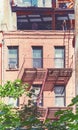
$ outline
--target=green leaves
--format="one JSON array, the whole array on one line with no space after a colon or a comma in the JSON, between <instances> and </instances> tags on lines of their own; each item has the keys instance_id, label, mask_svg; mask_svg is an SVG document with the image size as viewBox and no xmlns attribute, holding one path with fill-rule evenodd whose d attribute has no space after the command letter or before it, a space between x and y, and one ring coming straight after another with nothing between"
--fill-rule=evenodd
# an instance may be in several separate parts
<instances>
[{"instance_id":1,"label":"green leaves","mask_svg":"<svg viewBox=\"0 0 78 130\"><path fill-rule=\"evenodd\" d=\"M23 94L24 94L29 97L28 104L27 104L20 109L14 109L13 106L8 105L1 103L0 104L0 130L12 130L14 127L14 129L18 127L27 127L28 130L32 130L36 128L37 130L41 130L45 129L50 130L78 130L78 96L74 97L69 105L66 110L63 110L56 112L55 116L60 118L56 121L52 121L48 119L44 122L44 123L39 120L40 114L37 110L37 106L35 105L34 104L33 99L32 101L32 96L35 95L33 88L32 90L31 88L29 92L29 85L27 84L22 84L22 81L20 80L15 80L14 82L8 81L2 86L0 84L0 97L3 98L7 97L11 97L15 99L19 98ZM75 106L76 110L74 113L72 107L74 106ZM71 106L72 108L70 109Z\"/></svg>"},{"instance_id":2,"label":"green leaves","mask_svg":"<svg viewBox=\"0 0 78 130\"><path fill-rule=\"evenodd\" d=\"M20 80L15 80L14 82L8 81L7 82L7 83L2 86L0 86L0 97L13 97L15 99L21 97L19 96L23 96L21 95L26 92L26 87L29 87L25 84L22 84L22 81Z\"/></svg>"},{"instance_id":3,"label":"green leaves","mask_svg":"<svg viewBox=\"0 0 78 130\"><path fill-rule=\"evenodd\" d=\"M0 130L2 130L11 129L16 127L20 125L20 124L19 113L18 115L17 111L16 111L9 105L5 105L7 104L0 103Z\"/></svg>"}]
</instances>

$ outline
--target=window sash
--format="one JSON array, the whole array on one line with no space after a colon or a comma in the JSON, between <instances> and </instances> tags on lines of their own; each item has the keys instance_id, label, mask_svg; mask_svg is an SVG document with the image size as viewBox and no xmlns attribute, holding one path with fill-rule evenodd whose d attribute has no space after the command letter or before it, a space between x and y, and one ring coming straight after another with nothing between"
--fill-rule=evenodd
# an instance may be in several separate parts
<instances>
[{"instance_id":1,"label":"window sash","mask_svg":"<svg viewBox=\"0 0 78 130\"><path fill-rule=\"evenodd\" d=\"M64 96L56 96L55 99L55 106L57 106L61 107L65 106L65 100Z\"/></svg>"},{"instance_id":2,"label":"window sash","mask_svg":"<svg viewBox=\"0 0 78 130\"><path fill-rule=\"evenodd\" d=\"M58 106L65 106L65 86L56 86L54 87L55 99L55 105Z\"/></svg>"},{"instance_id":3,"label":"window sash","mask_svg":"<svg viewBox=\"0 0 78 130\"><path fill-rule=\"evenodd\" d=\"M16 69L18 66L18 47L8 47L8 66L9 68L12 67L14 68L14 65Z\"/></svg>"},{"instance_id":4,"label":"window sash","mask_svg":"<svg viewBox=\"0 0 78 130\"><path fill-rule=\"evenodd\" d=\"M55 58L55 63L54 61L55 65L55 68L64 68L64 59L62 58Z\"/></svg>"},{"instance_id":5,"label":"window sash","mask_svg":"<svg viewBox=\"0 0 78 130\"><path fill-rule=\"evenodd\" d=\"M55 59L54 57L55 68L64 68L65 64L65 49L62 47L55 47Z\"/></svg>"},{"instance_id":6,"label":"window sash","mask_svg":"<svg viewBox=\"0 0 78 130\"><path fill-rule=\"evenodd\" d=\"M33 67L40 68L42 68L42 58L33 58Z\"/></svg>"},{"instance_id":7,"label":"window sash","mask_svg":"<svg viewBox=\"0 0 78 130\"><path fill-rule=\"evenodd\" d=\"M34 47L32 48L33 50L33 67L38 68L42 68L43 64L43 60L42 51L42 47L38 48L40 47Z\"/></svg>"}]
</instances>

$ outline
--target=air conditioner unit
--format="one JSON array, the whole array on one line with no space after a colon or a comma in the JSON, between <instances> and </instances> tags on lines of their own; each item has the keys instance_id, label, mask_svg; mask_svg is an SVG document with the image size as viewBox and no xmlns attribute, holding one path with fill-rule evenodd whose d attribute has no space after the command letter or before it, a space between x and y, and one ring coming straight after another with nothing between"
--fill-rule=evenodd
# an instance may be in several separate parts
<instances>
[{"instance_id":1,"label":"air conditioner unit","mask_svg":"<svg viewBox=\"0 0 78 130\"><path fill-rule=\"evenodd\" d=\"M9 69L17 69L17 65L12 63L9 64Z\"/></svg>"}]
</instances>

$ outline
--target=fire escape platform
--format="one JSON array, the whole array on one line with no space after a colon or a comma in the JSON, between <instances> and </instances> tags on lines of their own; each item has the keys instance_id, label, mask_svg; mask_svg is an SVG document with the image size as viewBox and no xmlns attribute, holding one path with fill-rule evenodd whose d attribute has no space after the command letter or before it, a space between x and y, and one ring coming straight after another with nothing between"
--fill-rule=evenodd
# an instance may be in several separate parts
<instances>
[{"instance_id":1,"label":"fire escape platform","mask_svg":"<svg viewBox=\"0 0 78 130\"><path fill-rule=\"evenodd\" d=\"M46 119L57 120L60 118L57 116L55 116L55 113L60 110L62 110L73 109L69 107L49 107L47 108L38 108L38 113L39 111L41 118L40 116L40 120L45 121Z\"/></svg>"},{"instance_id":2,"label":"fire escape platform","mask_svg":"<svg viewBox=\"0 0 78 130\"><path fill-rule=\"evenodd\" d=\"M68 82L72 74L72 69L70 68L62 68L64 69L60 68L52 68L42 69L30 68L26 68L28 69L24 69L24 74L23 72L22 81L25 83L27 83L31 85L34 84L42 84L45 79L45 82L43 90L45 91L49 91L50 90L51 91L54 85L66 85ZM47 76L46 73L46 71L47 72ZM45 76L46 75L46 78Z\"/></svg>"}]
</instances>

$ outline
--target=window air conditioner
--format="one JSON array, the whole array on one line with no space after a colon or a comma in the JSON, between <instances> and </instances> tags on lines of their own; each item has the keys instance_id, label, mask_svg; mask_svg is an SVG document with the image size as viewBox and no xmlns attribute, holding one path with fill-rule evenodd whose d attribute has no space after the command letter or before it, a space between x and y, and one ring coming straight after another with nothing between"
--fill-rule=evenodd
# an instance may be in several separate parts
<instances>
[{"instance_id":1,"label":"window air conditioner","mask_svg":"<svg viewBox=\"0 0 78 130\"><path fill-rule=\"evenodd\" d=\"M17 65L15 64L11 64L13 63L9 64L9 69L17 69Z\"/></svg>"}]
</instances>

